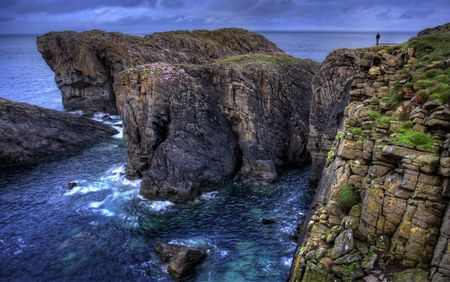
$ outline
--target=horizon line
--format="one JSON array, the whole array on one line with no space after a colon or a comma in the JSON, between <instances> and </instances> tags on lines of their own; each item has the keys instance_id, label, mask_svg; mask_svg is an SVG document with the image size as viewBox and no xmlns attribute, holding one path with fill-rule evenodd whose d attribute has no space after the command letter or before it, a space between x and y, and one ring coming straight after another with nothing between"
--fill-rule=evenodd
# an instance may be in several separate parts
<instances>
[{"instance_id":1,"label":"horizon line","mask_svg":"<svg viewBox=\"0 0 450 282\"><path fill-rule=\"evenodd\" d=\"M318 30L310 29L288 30L276 29L270 30L272 29L246 29L250 31L258 33L265 32L296 33L305 32L303 33L314 32L342 32L355 33L378 32L383 33L381 32L392 33L417 33L419 30L352 30L338 29L334 30L330 29L329 30L325 29L316 29ZM28 32L20 33L0 33L0 36L18 36L16 35L25 36L36 36L45 34L51 32L61 32L70 31L81 32L95 30L101 30L96 28L81 31L71 30L70 29L66 30L56 30L48 31L40 33L26 33ZM106 32L117 32L126 34L137 35L148 35L154 33L166 32L175 31L186 30L190 31L201 30L218 30L216 29L173 29L175 30L157 31L150 31L146 33L142 32L128 32L116 31L102 30Z\"/></svg>"}]
</instances>

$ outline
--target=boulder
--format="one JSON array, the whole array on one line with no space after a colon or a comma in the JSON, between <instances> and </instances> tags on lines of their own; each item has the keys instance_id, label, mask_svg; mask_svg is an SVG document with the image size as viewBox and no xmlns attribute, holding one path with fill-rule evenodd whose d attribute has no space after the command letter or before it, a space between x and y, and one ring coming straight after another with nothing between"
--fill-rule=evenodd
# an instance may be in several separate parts
<instances>
[{"instance_id":1,"label":"boulder","mask_svg":"<svg viewBox=\"0 0 450 282\"><path fill-rule=\"evenodd\" d=\"M185 278L194 274L195 273L195 269L206 257L206 252L198 248L187 247L182 245L162 243L160 243L155 246L155 250L163 262L168 263L168 270L171 275L178 279Z\"/></svg>"},{"instance_id":2,"label":"boulder","mask_svg":"<svg viewBox=\"0 0 450 282\"><path fill-rule=\"evenodd\" d=\"M334 247L333 247L331 256L333 259L338 258L346 254L352 250L353 250L354 246L354 242L353 233L352 229L347 229L338 235L334 241Z\"/></svg>"},{"instance_id":3,"label":"boulder","mask_svg":"<svg viewBox=\"0 0 450 282\"><path fill-rule=\"evenodd\" d=\"M37 161L43 158L48 157L64 152L80 148L117 133L116 130L109 126L91 119L53 110L43 108L23 103L15 102L0 98L0 168L23 165Z\"/></svg>"}]
</instances>

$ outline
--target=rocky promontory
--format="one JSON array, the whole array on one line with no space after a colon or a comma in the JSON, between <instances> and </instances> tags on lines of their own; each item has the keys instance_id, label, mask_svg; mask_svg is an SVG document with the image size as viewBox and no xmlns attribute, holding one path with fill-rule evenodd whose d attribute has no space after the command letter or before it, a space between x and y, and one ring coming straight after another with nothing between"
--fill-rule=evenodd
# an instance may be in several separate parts
<instances>
[{"instance_id":1,"label":"rocky promontory","mask_svg":"<svg viewBox=\"0 0 450 282\"><path fill-rule=\"evenodd\" d=\"M69 110L82 110L86 112L98 112L117 113L115 98L113 87L115 75L124 69L148 63L161 62L177 64L183 63L200 64L206 63L221 57L262 52L282 52L274 44L258 34L235 28L229 28L212 31L180 31L156 33L142 37L97 30L82 32L50 32L37 38L38 49L49 66L55 73L55 81L61 91L64 107Z\"/></svg>"},{"instance_id":2,"label":"rocky promontory","mask_svg":"<svg viewBox=\"0 0 450 282\"><path fill-rule=\"evenodd\" d=\"M24 103L13 102L5 99L0 99L0 167L2 168L21 165L33 162L46 157L88 145L102 138L108 137L116 133L116 130L111 127L87 118L31 105Z\"/></svg>"},{"instance_id":3,"label":"rocky promontory","mask_svg":"<svg viewBox=\"0 0 450 282\"><path fill-rule=\"evenodd\" d=\"M306 223L292 266L291 281L450 281L450 215L449 210L450 188L450 155L449 151L450 129L450 60L450 34L448 25L426 30L404 44L351 50L337 50L328 56L313 80L313 98L316 102L311 104L310 131L308 147L313 157L315 179L318 183L314 211Z\"/></svg>"},{"instance_id":4,"label":"rocky promontory","mask_svg":"<svg viewBox=\"0 0 450 282\"><path fill-rule=\"evenodd\" d=\"M81 33L68 32L48 34L38 38L38 47L44 58L55 72L56 81L62 92L66 107L87 110L101 110L116 109L123 119L125 140L127 147L127 167L126 172L128 177L142 177L141 194L152 199L169 199L176 202L183 202L191 200L207 189L239 175L244 180L259 184L268 184L277 180L277 170L284 166L301 165L309 158L306 150L311 92L310 82L319 65L309 60L300 60L287 55L262 36L240 29L224 29L215 31L182 31L153 34L142 38L97 31Z\"/></svg>"}]
</instances>

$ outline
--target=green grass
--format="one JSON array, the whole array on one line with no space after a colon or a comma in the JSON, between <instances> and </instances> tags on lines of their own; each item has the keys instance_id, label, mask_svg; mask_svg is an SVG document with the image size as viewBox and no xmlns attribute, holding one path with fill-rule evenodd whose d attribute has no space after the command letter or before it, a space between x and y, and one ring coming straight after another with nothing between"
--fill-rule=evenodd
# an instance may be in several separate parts
<instances>
[{"instance_id":1,"label":"green grass","mask_svg":"<svg viewBox=\"0 0 450 282\"><path fill-rule=\"evenodd\" d=\"M346 134L345 130L343 130L339 131L336 135L336 136L338 140L342 140L343 138Z\"/></svg>"},{"instance_id":2,"label":"green grass","mask_svg":"<svg viewBox=\"0 0 450 282\"><path fill-rule=\"evenodd\" d=\"M384 98L384 100L387 105L387 106L392 108L398 105L402 100L403 94L401 89L397 86L390 90L388 96Z\"/></svg>"},{"instance_id":3,"label":"green grass","mask_svg":"<svg viewBox=\"0 0 450 282\"><path fill-rule=\"evenodd\" d=\"M390 124L390 123L392 119L390 116L384 115L379 118L379 122L386 125Z\"/></svg>"},{"instance_id":4,"label":"green grass","mask_svg":"<svg viewBox=\"0 0 450 282\"><path fill-rule=\"evenodd\" d=\"M378 119L381 115L378 111L372 111L370 114L371 119L374 120Z\"/></svg>"},{"instance_id":5,"label":"green grass","mask_svg":"<svg viewBox=\"0 0 450 282\"><path fill-rule=\"evenodd\" d=\"M440 61L450 59L450 33L441 33L443 34L438 34L416 37L408 41L404 46L408 48L415 48L416 60L412 66L412 82L421 89L415 93L419 98L419 102L425 103L426 101L435 100L445 103L450 102L450 68L440 69L425 70L425 66L429 65L432 61Z\"/></svg>"},{"instance_id":6,"label":"green grass","mask_svg":"<svg viewBox=\"0 0 450 282\"><path fill-rule=\"evenodd\" d=\"M332 148L328 151L327 156L327 161L330 161L334 158L335 154L334 149Z\"/></svg>"},{"instance_id":7,"label":"green grass","mask_svg":"<svg viewBox=\"0 0 450 282\"><path fill-rule=\"evenodd\" d=\"M435 140L431 135L418 131L411 130L409 129L405 129L404 131L397 136L396 135L395 142L398 142L396 143L412 146L421 146L427 150L431 150L436 141Z\"/></svg>"},{"instance_id":8,"label":"green grass","mask_svg":"<svg viewBox=\"0 0 450 282\"><path fill-rule=\"evenodd\" d=\"M345 269L343 273L344 275L348 277L349 276L355 271L361 267L360 263L358 262L353 262L355 263L348 264Z\"/></svg>"},{"instance_id":9,"label":"green grass","mask_svg":"<svg viewBox=\"0 0 450 282\"><path fill-rule=\"evenodd\" d=\"M362 129L358 127L353 127L351 130L351 132L355 135L361 135L362 133Z\"/></svg>"},{"instance_id":10,"label":"green grass","mask_svg":"<svg viewBox=\"0 0 450 282\"><path fill-rule=\"evenodd\" d=\"M346 184L342 186L341 186L339 190L337 200L339 207L345 211L347 211L351 209L354 205L358 203L360 199L355 188L351 185L350 184Z\"/></svg>"},{"instance_id":11,"label":"green grass","mask_svg":"<svg viewBox=\"0 0 450 282\"><path fill-rule=\"evenodd\" d=\"M260 54L262 55L240 55L227 57L220 60L221 62L239 64L257 63L269 65L276 65L282 63L297 63L301 61L301 59L296 58L286 55L264 55Z\"/></svg>"}]
</instances>

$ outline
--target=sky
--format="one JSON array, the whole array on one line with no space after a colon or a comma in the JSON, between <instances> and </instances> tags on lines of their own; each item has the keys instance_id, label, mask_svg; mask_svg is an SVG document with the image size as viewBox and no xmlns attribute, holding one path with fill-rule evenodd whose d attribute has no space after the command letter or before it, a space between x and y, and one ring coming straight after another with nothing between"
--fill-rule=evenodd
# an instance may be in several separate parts
<instances>
[{"instance_id":1,"label":"sky","mask_svg":"<svg viewBox=\"0 0 450 282\"><path fill-rule=\"evenodd\" d=\"M72 30L80 31L92 29L99 29L139 34L170 30L187 29L212 29L224 27L240 27L255 31L272 30L335 30L368 31L415 31L445 23L450 21L450 0L298 0L151 0L21 0L0 0L0 34L26 33L31 34L41 34L49 31Z\"/></svg>"}]
</instances>

